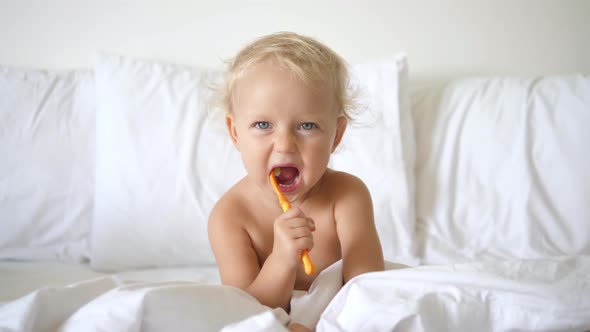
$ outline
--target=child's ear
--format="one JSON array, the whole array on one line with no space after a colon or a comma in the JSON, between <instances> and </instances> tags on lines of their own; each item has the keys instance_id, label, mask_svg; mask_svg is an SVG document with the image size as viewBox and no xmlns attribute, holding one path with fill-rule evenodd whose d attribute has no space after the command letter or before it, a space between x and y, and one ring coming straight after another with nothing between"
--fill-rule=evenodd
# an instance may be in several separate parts
<instances>
[{"instance_id":1,"label":"child's ear","mask_svg":"<svg viewBox=\"0 0 590 332\"><path fill-rule=\"evenodd\" d=\"M233 116L233 114L227 114L225 118L226 122L226 126L231 139L235 147L239 150L239 144L238 137Z\"/></svg>"},{"instance_id":2,"label":"child's ear","mask_svg":"<svg viewBox=\"0 0 590 332\"><path fill-rule=\"evenodd\" d=\"M338 145L339 145L346 130L347 124L347 118L343 116L340 116L337 121L337 125L335 137L332 149L331 153L332 152L334 152Z\"/></svg>"}]
</instances>

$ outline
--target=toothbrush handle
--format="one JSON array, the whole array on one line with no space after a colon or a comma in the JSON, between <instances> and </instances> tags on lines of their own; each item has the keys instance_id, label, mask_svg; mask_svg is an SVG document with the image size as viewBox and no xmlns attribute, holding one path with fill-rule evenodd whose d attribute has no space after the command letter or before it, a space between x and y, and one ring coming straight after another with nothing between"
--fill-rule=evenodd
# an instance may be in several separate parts
<instances>
[{"instance_id":1,"label":"toothbrush handle","mask_svg":"<svg viewBox=\"0 0 590 332\"><path fill-rule=\"evenodd\" d=\"M304 249L302 252L302 259L304 266L305 273L308 275L311 275L315 273L315 267L311 260L309 256L309 253L307 249Z\"/></svg>"},{"instance_id":2,"label":"toothbrush handle","mask_svg":"<svg viewBox=\"0 0 590 332\"><path fill-rule=\"evenodd\" d=\"M275 177L272 171L270 175L270 180L273 187L277 196L283 212L286 212L291 206L288 200L280 190ZM309 256L309 249L304 249L301 254L301 258L304 265L304 270L307 275L311 275L315 273L315 267L311 260Z\"/></svg>"}]
</instances>

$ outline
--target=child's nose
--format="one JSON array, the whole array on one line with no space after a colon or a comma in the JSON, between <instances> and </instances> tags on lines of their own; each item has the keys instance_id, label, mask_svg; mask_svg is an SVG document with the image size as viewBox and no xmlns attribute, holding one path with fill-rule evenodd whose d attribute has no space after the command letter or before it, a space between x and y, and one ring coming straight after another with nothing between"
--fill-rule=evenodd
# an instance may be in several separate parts
<instances>
[{"instance_id":1,"label":"child's nose","mask_svg":"<svg viewBox=\"0 0 590 332\"><path fill-rule=\"evenodd\" d=\"M286 153L294 152L296 147L296 140L294 136L291 132L285 131L277 133L277 135L275 141L275 149L277 152L281 152Z\"/></svg>"}]
</instances>

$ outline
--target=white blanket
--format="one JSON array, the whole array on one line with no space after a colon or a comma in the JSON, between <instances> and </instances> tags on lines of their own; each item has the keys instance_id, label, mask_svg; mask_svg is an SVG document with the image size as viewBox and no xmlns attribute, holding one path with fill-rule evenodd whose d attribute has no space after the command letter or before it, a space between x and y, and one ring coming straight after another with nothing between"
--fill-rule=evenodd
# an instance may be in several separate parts
<instances>
[{"instance_id":1,"label":"white blanket","mask_svg":"<svg viewBox=\"0 0 590 332\"><path fill-rule=\"evenodd\" d=\"M311 327L316 325L324 309L342 286L341 263L337 262L320 273L312 285L309 292L295 292L291 305L291 317L282 309L271 310L243 291L234 287L204 284L195 282L144 282L122 281L119 276L101 277L63 287L41 288L19 299L0 306L0 331L203 331L219 331L225 327L224 331L282 331L291 322L295 321Z\"/></svg>"},{"instance_id":2,"label":"white blanket","mask_svg":"<svg viewBox=\"0 0 590 332\"><path fill-rule=\"evenodd\" d=\"M590 331L590 256L574 258L526 260L432 266L426 266L361 275L346 284L324 312L317 327L318 331L537 331Z\"/></svg>"},{"instance_id":3,"label":"white blanket","mask_svg":"<svg viewBox=\"0 0 590 332\"><path fill-rule=\"evenodd\" d=\"M44 288L0 307L0 331L193 331L218 331L227 325L264 312L272 312L269 308L261 305L253 298L243 291L233 287L201 284L193 282L166 282L118 284L115 277L103 277L59 288ZM281 310L275 310L272 322L278 321L288 323L288 316Z\"/></svg>"},{"instance_id":4,"label":"white blanket","mask_svg":"<svg viewBox=\"0 0 590 332\"><path fill-rule=\"evenodd\" d=\"M316 324L317 331L438 331L442 330L465 331L502 331L511 330L534 331L582 331L590 329L590 256L572 258L491 262L397 269L361 275L340 288L342 283L340 262L321 272L308 293L294 295L291 318L281 309L273 310L261 305L246 293L233 287L208 285L191 282L128 283L111 277L103 277L63 287L39 289L17 300L0 306L0 331L220 331L286 331L285 326L293 321L312 327Z\"/></svg>"}]
</instances>

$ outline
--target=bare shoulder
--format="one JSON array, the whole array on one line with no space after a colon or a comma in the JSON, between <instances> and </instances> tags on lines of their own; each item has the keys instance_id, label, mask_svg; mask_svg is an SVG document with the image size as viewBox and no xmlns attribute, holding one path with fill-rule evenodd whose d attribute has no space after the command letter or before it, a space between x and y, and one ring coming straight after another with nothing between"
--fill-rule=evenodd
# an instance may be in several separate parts
<instances>
[{"instance_id":1,"label":"bare shoulder","mask_svg":"<svg viewBox=\"0 0 590 332\"><path fill-rule=\"evenodd\" d=\"M234 186L223 195L216 203L210 213L209 218L209 229L220 227L237 227L244 226L237 223L243 218L236 218L234 217L246 214L245 205L239 193Z\"/></svg>"},{"instance_id":2,"label":"bare shoulder","mask_svg":"<svg viewBox=\"0 0 590 332\"><path fill-rule=\"evenodd\" d=\"M249 238L246 229L245 222L250 219L248 217L250 213L239 183L228 190L216 203L210 213L208 221L208 236L216 257L219 259L220 248L228 247L227 241L236 241L244 245L249 243Z\"/></svg>"},{"instance_id":3,"label":"bare shoulder","mask_svg":"<svg viewBox=\"0 0 590 332\"><path fill-rule=\"evenodd\" d=\"M373 271L383 271L383 255L375 225L371 195L367 187L361 179L353 175L342 172L331 171L327 174L326 185L334 196L334 217L336 221L338 237L340 242L343 262L343 277L345 282L360 274Z\"/></svg>"},{"instance_id":4,"label":"bare shoulder","mask_svg":"<svg viewBox=\"0 0 590 332\"><path fill-rule=\"evenodd\" d=\"M208 237L220 271L221 279L223 284L244 288L252 281L258 272L258 263L256 253L252 247L250 238L246 228L245 221L250 219L246 216L249 212L241 191L234 186L223 195L215 205L210 214L208 224Z\"/></svg>"},{"instance_id":5,"label":"bare shoulder","mask_svg":"<svg viewBox=\"0 0 590 332\"><path fill-rule=\"evenodd\" d=\"M334 211L336 222L340 220L347 219L353 211L353 215L360 213L368 217L356 221L360 222L364 221L373 223L372 199L369 190L363 181L356 176L345 172L330 170L326 175L324 185L327 191L332 198L334 205Z\"/></svg>"},{"instance_id":6,"label":"bare shoulder","mask_svg":"<svg viewBox=\"0 0 590 332\"><path fill-rule=\"evenodd\" d=\"M326 175L324 180L325 186L332 196L335 197L336 203L342 199L351 199L357 198L370 200L370 193L365 183L358 177L345 172L330 170Z\"/></svg>"}]
</instances>

